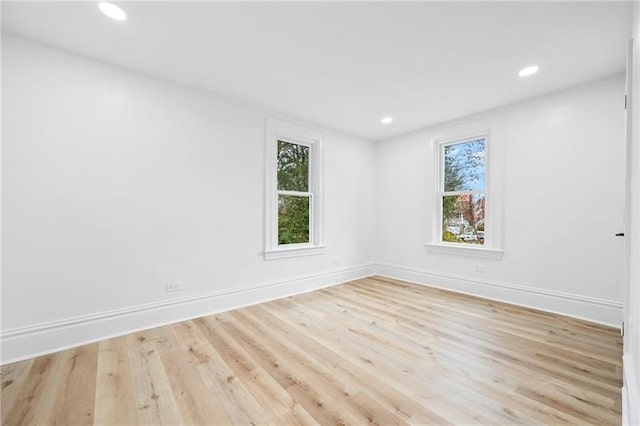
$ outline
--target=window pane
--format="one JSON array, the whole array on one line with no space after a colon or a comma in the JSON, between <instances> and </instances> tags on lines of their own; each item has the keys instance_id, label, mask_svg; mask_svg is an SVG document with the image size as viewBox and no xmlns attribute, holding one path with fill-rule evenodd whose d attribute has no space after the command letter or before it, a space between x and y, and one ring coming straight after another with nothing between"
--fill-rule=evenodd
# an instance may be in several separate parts
<instances>
[{"instance_id":1,"label":"window pane","mask_svg":"<svg viewBox=\"0 0 640 426\"><path fill-rule=\"evenodd\" d=\"M447 145L443 147L444 162L444 191L485 190L486 163L485 158L485 138L480 139L451 145Z\"/></svg>"},{"instance_id":2,"label":"window pane","mask_svg":"<svg viewBox=\"0 0 640 426\"><path fill-rule=\"evenodd\" d=\"M309 147L302 145L281 141L278 141L278 169L277 173L278 185L278 190L293 191L308 192L309 156Z\"/></svg>"},{"instance_id":3,"label":"window pane","mask_svg":"<svg viewBox=\"0 0 640 426\"><path fill-rule=\"evenodd\" d=\"M309 217L310 197L280 195L278 198L278 244L309 243Z\"/></svg>"},{"instance_id":4,"label":"window pane","mask_svg":"<svg viewBox=\"0 0 640 426\"><path fill-rule=\"evenodd\" d=\"M473 244L484 244L485 230L485 195L481 193L453 196L442 196L442 203L443 220L442 227L442 242L451 242Z\"/></svg>"}]
</instances>

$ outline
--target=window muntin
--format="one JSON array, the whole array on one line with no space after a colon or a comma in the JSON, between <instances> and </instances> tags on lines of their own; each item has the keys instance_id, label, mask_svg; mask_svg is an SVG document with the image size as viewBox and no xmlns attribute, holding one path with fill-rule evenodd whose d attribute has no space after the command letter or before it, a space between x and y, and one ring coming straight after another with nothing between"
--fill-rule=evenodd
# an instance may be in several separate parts
<instances>
[{"instance_id":1,"label":"window muntin","mask_svg":"<svg viewBox=\"0 0 640 426\"><path fill-rule=\"evenodd\" d=\"M439 154L441 167L438 192L440 212L440 242L467 245L485 246L485 230L487 163L486 165L487 135L478 137L440 144Z\"/></svg>"}]
</instances>

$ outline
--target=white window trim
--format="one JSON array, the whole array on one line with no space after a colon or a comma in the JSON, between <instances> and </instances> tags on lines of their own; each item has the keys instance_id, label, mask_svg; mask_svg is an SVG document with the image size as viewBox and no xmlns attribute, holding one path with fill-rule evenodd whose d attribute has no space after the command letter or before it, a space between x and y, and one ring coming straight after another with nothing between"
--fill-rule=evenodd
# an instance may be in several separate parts
<instances>
[{"instance_id":1,"label":"white window trim","mask_svg":"<svg viewBox=\"0 0 640 426\"><path fill-rule=\"evenodd\" d=\"M497 259L501 259L503 254L503 250L491 249L484 247L479 247L465 246L461 244L451 243L426 243L425 246L427 251L441 254L462 255L481 258Z\"/></svg>"},{"instance_id":2,"label":"white window trim","mask_svg":"<svg viewBox=\"0 0 640 426\"><path fill-rule=\"evenodd\" d=\"M503 149L502 145L503 131L502 121L499 116L474 122L459 124L440 131L435 131L429 142L431 164L435 165L428 205L434 205L430 220L427 224L427 236L425 247L428 252L442 254L468 256L495 259L501 259L503 254L502 246L503 166ZM486 138L485 152L486 160L485 215L485 242L483 246L471 245L462 243L442 242L442 219L441 190L443 165L441 155L441 146L459 142L469 141L480 138Z\"/></svg>"},{"instance_id":3,"label":"white window trim","mask_svg":"<svg viewBox=\"0 0 640 426\"><path fill-rule=\"evenodd\" d=\"M323 244L323 225L324 221L323 208L323 135L321 131L309 128L272 118L267 118L266 126L265 187L265 217L264 256L265 260L322 254L325 248ZM308 146L310 150L309 179L310 206L310 243L278 245L278 194L286 191L278 191L277 184L277 144L279 140L292 143Z\"/></svg>"}]
</instances>

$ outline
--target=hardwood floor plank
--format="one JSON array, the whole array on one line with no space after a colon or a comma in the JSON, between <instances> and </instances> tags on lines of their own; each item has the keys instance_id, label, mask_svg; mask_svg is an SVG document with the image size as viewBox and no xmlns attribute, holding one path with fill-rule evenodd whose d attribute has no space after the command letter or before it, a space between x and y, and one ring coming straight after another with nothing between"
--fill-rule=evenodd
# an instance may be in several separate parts
<instances>
[{"instance_id":1,"label":"hardwood floor plank","mask_svg":"<svg viewBox=\"0 0 640 426\"><path fill-rule=\"evenodd\" d=\"M276 424L284 424L309 425L318 424L300 404L294 400L286 390L277 383L274 378L258 365L236 340L219 326L219 318L202 318L195 321L204 335L217 349L219 353L233 372L235 377L244 384L259 405L256 411L261 413L264 419L268 419Z\"/></svg>"},{"instance_id":2,"label":"hardwood floor plank","mask_svg":"<svg viewBox=\"0 0 640 426\"><path fill-rule=\"evenodd\" d=\"M132 373L132 383L134 391L138 417L138 423L143 424L180 424L184 423L182 412L178 407L175 395L166 375L162 360L154 344L138 339L129 343L128 352Z\"/></svg>"},{"instance_id":3,"label":"hardwood floor plank","mask_svg":"<svg viewBox=\"0 0 640 426\"><path fill-rule=\"evenodd\" d=\"M535 359L536 353L529 349L548 348L553 351L557 352L562 350L557 346L561 346L538 341L532 342L528 339L521 338L510 335L499 335L486 329L486 324L479 323L471 320L470 325L463 321L460 325L444 316L441 320L450 322L448 327L434 330L438 338L460 343L464 345L469 342L477 343L470 349L477 350L483 350L507 361L511 359L510 353L515 348L520 348L519 355L515 362L522 362L524 358L538 369L552 369L565 376L570 380L580 380L602 388L605 394L612 390L616 391L618 384L613 378L610 383L611 387L607 386L607 380L595 380L591 376L595 374L607 374L597 370L585 375L583 370L578 374L573 374L569 371L561 368L557 368L556 363L544 362L543 358ZM393 312L394 316L403 319L403 323L416 323L411 317L392 311L390 306L382 309L367 305L363 311L378 311L383 313L387 311ZM359 301L355 302L348 301L338 305L343 308L346 303L358 304L363 302ZM574 355L588 356L587 354L574 352ZM394 302L398 306L403 306L397 302ZM416 333L421 332L417 328Z\"/></svg>"},{"instance_id":4,"label":"hardwood floor plank","mask_svg":"<svg viewBox=\"0 0 640 426\"><path fill-rule=\"evenodd\" d=\"M14 389L18 392L14 406L7 415L3 425L19 425L30 424L53 423L56 413L54 409L58 394L59 387L64 373L67 362L71 356L72 350L67 350L56 354L44 356L35 360L27 378L20 389ZM9 391L10 387L4 390ZM3 398L5 393L3 390Z\"/></svg>"},{"instance_id":5,"label":"hardwood floor plank","mask_svg":"<svg viewBox=\"0 0 640 426\"><path fill-rule=\"evenodd\" d=\"M0 403L1 421L3 425L9 424L8 417L8 413L15 413L14 406L20 394L20 390L24 388L25 383L31 378L30 371L34 363L35 359L31 359L26 361L8 365L0 369L1 384L0 397Z\"/></svg>"},{"instance_id":6,"label":"hardwood floor plank","mask_svg":"<svg viewBox=\"0 0 640 426\"><path fill-rule=\"evenodd\" d=\"M137 372L131 370L128 352L125 339L114 338L99 343L99 357L98 361L94 411L95 423L100 425L121 424L135 424L137 420L137 411L133 386L132 377Z\"/></svg>"},{"instance_id":7,"label":"hardwood floor plank","mask_svg":"<svg viewBox=\"0 0 640 426\"><path fill-rule=\"evenodd\" d=\"M253 330L244 321L237 321L223 324L229 333L240 338L243 343L258 363L296 400L321 424L356 424L367 423L366 417L360 412L359 407L354 407L344 400L348 397L330 386L322 375L306 367L304 363L294 357L289 349L280 345L274 345L270 341L267 347L263 342L261 335ZM333 404L328 404L328 400L332 400ZM239 315L235 311L232 315ZM239 319L243 318L233 316Z\"/></svg>"},{"instance_id":8,"label":"hardwood floor plank","mask_svg":"<svg viewBox=\"0 0 640 426\"><path fill-rule=\"evenodd\" d=\"M306 333L287 318L277 316L278 310L272 310L265 307L255 306L245 314L253 314L253 318L259 323L275 330L282 336L295 336L299 347L304 348L306 353L300 353L301 357L310 359L329 380L345 395L359 390L369 388L370 400L366 405L374 404L384 410L377 415L370 414L371 418L380 420L387 424L398 424L400 419L406 421L414 410L419 409L420 405L414 402L406 395L399 392L387 383L379 380L377 375L369 373L338 354L338 352L327 348L326 343L322 344L312 337L313 333ZM445 419L433 417L440 422L445 422ZM389 417L389 413L393 414L393 418L383 419ZM357 394L356 398L363 398Z\"/></svg>"},{"instance_id":9,"label":"hardwood floor plank","mask_svg":"<svg viewBox=\"0 0 640 426\"><path fill-rule=\"evenodd\" d=\"M56 401L50 416L53 424L66 425L90 425L94 423L94 411L98 354L98 344L91 344L70 350L61 374L58 379L56 395Z\"/></svg>"},{"instance_id":10,"label":"hardwood floor plank","mask_svg":"<svg viewBox=\"0 0 640 426\"><path fill-rule=\"evenodd\" d=\"M428 362L417 352L408 360L409 352L401 351L392 354L387 360L378 353L367 354L365 360L376 359L375 363L365 361L364 365L372 364L374 371L384 371L391 372L385 376L403 377L402 381L403 385L407 385L420 396L432 406L434 402L438 402L440 407L448 405L448 412L457 411L457 423L480 422L484 423L495 422L489 418L483 418L480 410L468 406L460 407L459 401L461 392L470 395L472 391L477 393L476 398L482 404L482 393L486 392L488 384L483 383L473 389L469 388L472 378L467 370L469 360L459 363L450 372L444 359L434 359ZM359 347L347 346L350 338L360 339L357 332L352 337L347 334L338 336L340 344L347 353L357 353L365 348L378 346L366 341ZM518 416L513 414L513 410L503 413L504 408L495 405L490 409L484 409L492 412L495 417L502 418L506 414L512 418L501 419L514 424ZM313 335L321 334L322 330L312 329L310 330ZM425 366L429 366L427 371L422 370ZM353 329L354 320L350 320ZM465 415L465 410L469 410L464 417L459 417ZM332 337L327 336L326 342ZM382 334L382 330L375 334Z\"/></svg>"},{"instance_id":11,"label":"hardwood floor plank","mask_svg":"<svg viewBox=\"0 0 640 426\"><path fill-rule=\"evenodd\" d=\"M353 282L271 302L139 332L2 367L2 424L125 424L308 425L331 424L619 424L621 419L622 341L617 330L573 318L380 277L370 277Z\"/></svg>"}]
</instances>

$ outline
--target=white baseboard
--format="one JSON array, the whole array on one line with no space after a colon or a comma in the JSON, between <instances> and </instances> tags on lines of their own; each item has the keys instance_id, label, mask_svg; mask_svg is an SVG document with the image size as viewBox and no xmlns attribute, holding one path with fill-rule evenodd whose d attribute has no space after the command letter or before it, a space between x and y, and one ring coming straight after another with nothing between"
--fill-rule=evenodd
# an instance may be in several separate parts
<instances>
[{"instance_id":1,"label":"white baseboard","mask_svg":"<svg viewBox=\"0 0 640 426\"><path fill-rule=\"evenodd\" d=\"M622 303L613 301L566 293L482 279L473 278L465 276L384 263L377 263L376 269L378 275L467 294L564 315L579 318L613 327L620 328L622 317Z\"/></svg>"},{"instance_id":2,"label":"white baseboard","mask_svg":"<svg viewBox=\"0 0 640 426\"><path fill-rule=\"evenodd\" d=\"M622 315L622 303L534 288L385 263L368 263L344 268L270 282L161 301L77 317L0 331L1 350L0 365L6 364L134 332L268 301L311 291L368 276L379 275L468 294L575 317L619 328Z\"/></svg>"},{"instance_id":3,"label":"white baseboard","mask_svg":"<svg viewBox=\"0 0 640 426\"><path fill-rule=\"evenodd\" d=\"M625 353L623 357L623 363L624 385L622 389L622 424L625 426L633 426L640 425L640 406L638 403L640 400L640 384L637 379L638 375L634 372L633 360L630 354Z\"/></svg>"},{"instance_id":4,"label":"white baseboard","mask_svg":"<svg viewBox=\"0 0 640 426\"><path fill-rule=\"evenodd\" d=\"M375 274L375 262L328 271L254 285L200 294L123 308L84 316L71 318L1 331L0 336L2 350L0 366L26 359L138 331L251 305L327 287Z\"/></svg>"}]
</instances>

